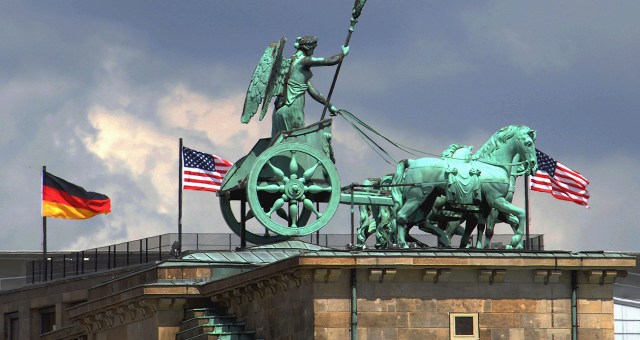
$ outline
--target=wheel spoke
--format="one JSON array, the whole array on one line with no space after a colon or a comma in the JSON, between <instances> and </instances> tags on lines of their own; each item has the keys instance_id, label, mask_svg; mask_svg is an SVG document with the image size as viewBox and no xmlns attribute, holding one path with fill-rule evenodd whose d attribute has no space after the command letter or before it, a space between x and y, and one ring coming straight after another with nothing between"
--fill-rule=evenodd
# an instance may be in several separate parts
<instances>
[{"instance_id":1,"label":"wheel spoke","mask_svg":"<svg viewBox=\"0 0 640 340\"><path fill-rule=\"evenodd\" d=\"M275 201L271 209L267 214L270 216L284 205L285 201L284 197L281 197Z\"/></svg>"},{"instance_id":2,"label":"wheel spoke","mask_svg":"<svg viewBox=\"0 0 640 340\"><path fill-rule=\"evenodd\" d=\"M332 192L332 188L330 186L326 187L324 187L317 185L310 185L306 187L305 188L305 192L310 192L308 193L316 194L322 192Z\"/></svg>"},{"instance_id":3,"label":"wheel spoke","mask_svg":"<svg viewBox=\"0 0 640 340\"><path fill-rule=\"evenodd\" d=\"M305 208L312 212L316 215L316 218L320 218L322 215L322 214L318 212L312 201L306 198L303 199L303 204Z\"/></svg>"},{"instance_id":4,"label":"wheel spoke","mask_svg":"<svg viewBox=\"0 0 640 340\"><path fill-rule=\"evenodd\" d=\"M268 163L267 164L271 169L279 180L284 180L285 178L284 172L280 169L276 167L272 164L270 160L266 162Z\"/></svg>"},{"instance_id":5,"label":"wheel spoke","mask_svg":"<svg viewBox=\"0 0 640 340\"><path fill-rule=\"evenodd\" d=\"M312 177L315 172L317 168L321 163L318 161L317 163L310 168L305 171L303 175L304 180L307 181Z\"/></svg>"},{"instance_id":6,"label":"wheel spoke","mask_svg":"<svg viewBox=\"0 0 640 340\"><path fill-rule=\"evenodd\" d=\"M289 204L289 214L291 221L291 227L293 228L297 228L298 216L298 202L296 201L291 201Z\"/></svg>"},{"instance_id":7,"label":"wheel spoke","mask_svg":"<svg viewBox=\"0 0 640 340\"><path fill-rule=\"evenodd\" d=\"M295 150L292 150L291 153L291 158L290 162L289 167L290 174L297 174L299 166L296 158L296 154Z\"/></svg>"},{"instance_id":8,"label":"wheel spoke","mask_svg":"<svg viewBox=\"0 0 640 340\"><path fill-rule=\"evenodd\" d=\"M256 189L258 191L265 191L269 193L280 193L284 192L284 185L272 184L266 184L268 185L257 186Z\"/></svg>"}]
</instances>

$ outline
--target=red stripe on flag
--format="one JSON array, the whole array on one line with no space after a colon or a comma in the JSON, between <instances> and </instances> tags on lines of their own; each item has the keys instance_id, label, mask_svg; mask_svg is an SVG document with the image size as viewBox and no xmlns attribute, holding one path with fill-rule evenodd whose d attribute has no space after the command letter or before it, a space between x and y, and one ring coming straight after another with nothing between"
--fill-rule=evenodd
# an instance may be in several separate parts
<instances>
[{"instance_id":1,"label":"red stripe on flag","mask_svg":"<svg viewBox=\"0 0 640 340\"><path fill-rule=\"evenodd\" d=\"M44 201L62 204L91 211L97 213L107 213L111 212L110 199L101 200L87 199L75 196L63 191L47 186L43 186L43 201Z\"/></svg>"}]
</instances>

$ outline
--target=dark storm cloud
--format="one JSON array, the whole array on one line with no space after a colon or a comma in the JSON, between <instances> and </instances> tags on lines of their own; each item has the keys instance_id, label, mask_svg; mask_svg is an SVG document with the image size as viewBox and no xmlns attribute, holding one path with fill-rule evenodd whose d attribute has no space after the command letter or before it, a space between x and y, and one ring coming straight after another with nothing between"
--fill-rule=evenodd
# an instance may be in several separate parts
<instances>
[{"instance_id":1,"label":"dark storm cloud","mask_svg":"<svg viewBox=\"0 0 640 340\"><path fill-rule=\"evenodd\" d=\"M319 36L317 55L326 56L337 53L346 36L352 2L339 0L304 3L280 0L231 2L119 1L1 2L0 7L0 148L5 163L0 169L0 243L3 249L39 249L39 171L43 164L56 175L111 196L116 208L112 214L85 221L50 221L56 231L50 248L89 247L176 231L176 179L175 150L178 136L195 148L223 154L232 160L242 157L257 139L269 134L270 118L243 126L237 122L246 87L264 47L283 36L290 39L284 52L291 55L295 36L310 34ZM352 37L350 54L345 60L332 102L354 113L395 140L435 154L452 142L480 145L495 131L506 124L526 124L538 130L538 147L591 179L592 207L589 211L538 193L532 193L532 222L537 231L545 233L551 248L638 250L633 238L607 236L631 234L639 213L626 208L640 188L632 182L634 168L640 164L635 147L639 142L634 122L640 103L637 90L640 86L640 23L635 17L640 11L638 2L544 1L493 1L461 2L414 1L390 2L369 0ZM334 122L334 139L343 184L390 172L391 167L381 161L340 118ZM216 196L188 193L185 223L190 231L227 232L218 210ZM314 70L314 85L327 93L334 69ZM321 106L308 103L307 124L318 119ZM345 233L346 221L335 221L327 230Z\"/></svg>"}]
</instances>

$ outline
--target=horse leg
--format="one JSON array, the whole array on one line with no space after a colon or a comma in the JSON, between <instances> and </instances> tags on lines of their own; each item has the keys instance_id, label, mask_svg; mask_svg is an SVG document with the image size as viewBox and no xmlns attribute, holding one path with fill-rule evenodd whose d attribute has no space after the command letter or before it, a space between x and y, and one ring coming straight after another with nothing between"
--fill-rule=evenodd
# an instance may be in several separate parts
<instances>
[{"instance_id":1,"label":"horse leg","mask_svg":"<svg viewBox=\"0 0 640 340\"><path fill-rule=\"evenodd\" d=\"M394 244L398 244L398 228L396 220L393 218L391 218L385 228L387 232L386 240L386 244L387 248L391 247Z\"/></svg>"},{"instance_id":2,"label":"horse leg","mask_svg":"<svg viewBox=\"0 0 640 340\"><path fill-rule=\"evenodd\" d=\"M404 248L409 248L409 247L406 240L407 231L406 229L406 225L402 224L398 224L397 233L397 243L399 247Z\"/></svg>"},{"instance_id":3,"label":"horse leg","mask_svg":"<svg viewBox=\"0 0 640 340\"><path fill-rule=\"evenodd\" d=\"M499 212L497 209L490 209L490 211L486 218L486 222L485 241L484 248L486 249L490 248L492 238L494 234L495 225L496 223ZM515 233L517 229L515 229L514 232Z\"/></svg>"},{"instance_id":4,"label":"horse leg","mask_svg":"<svg viewBox=\"0 0 640 340\"><path fill-rule=\"evenodd\" d=\"M376 249L385 248L389 248L392 243L393 243L392 238L396 231L393 231L394 225L392 225L391 215L391 211L390 207L382 206L378 209L377 219L376 236L376 243L375 245Z\"/></svg>"},{"instance_id":5,"label":"horse leg","mask_svg":"<svg viewBox=\"0 0 640 340\"><path fill-rule=\"evenodd\" d=\"M377 206L370 206L369 205L371 222L368 229L368 234L369 236L375 233L376 235L376 242L375 247L378 248L380 247L380 230L379 232L380 226L380 216L379 218L380 208Z\"/></svg>"},{"instance_id":6,"label":"horse leg","mask_svg":"<svg viewBox=\"0 0 640 340\"><path fill-rule=\"evenodd\" d=\"M514 234L516 234L518 229L519 222L517 218L516 217L512 215L508 215L505 219L512 229Z\"/></svg>"},{"instance_id":7,"label":"horse leg","mask_svg":"<svg viewBox=\"0 0 640 340\"><path fill-rule=\"evenodd\" d=\"M420 203L418 200L408 200L402 207L398 212L396 220L397 226L397 239L398 245L402 248L409 248L406 239L407 233L409 226L409 216L419 207Z\"/></svg>"},{"instance_id":8,"label":"horse leg","mask_svg":"<svg viewBox=\"0 0 640 340\"><path fill-rule=\"evenodd\" d=\"M357 236L357 240L356 249L364 249L367 238L369 237L371 233L370 229L372 222L370 215L371 207L366 205L359 205L360 215L360 225L358 229Z\"/></svg>"},{"instance_id":9,"label":"horse leg","mask_svg":"<svg viewBox=\"0 0 640 340\"><path fill-rule=\"evenodd\" d=\"M468 248L472 247L471 236L471 235L473 231L478 225L478 219L474 217L470 217L466 219L464 234L463 232L462 238L460 242L460 248Z\"/></svg>"},{"instance_id":10,"label":"horse leg","mask_svg":"<svg viewBox=\"0 0 640 340\"><path fill-rule=\"evenodd\" d=\"M484 235L486 228L486 224L482 223L479 223L477 226L477 232L476 249L483 249L483 244Z\"/></svg>"},{"instance_id":11,"label":"horse leg","mask_svg":"<svg viewBox=\"0 0 640 340\"><path fill-rule=\"evenodd\" d=\"M525 225L525 220L526 218L524 210L508 202L504 197L500 197L491 202L491 206L499 211L504 213L511 214L518 220L518 228L512 237L512 241L510 245L507 245L507 249L523 249L523 240Z\"/></svg>"},{"instance_id":12,"label":"horse leg","mask_svg":"<svg viewBox=\"0 0 640 340\"><path fill-rule=\"evenodd\" d=\"M415 243L417 247L422 248L430 248L429 245L426 244L419 240L409 233L407 233L406 238L407 243Z\"/></svg>"},{"instance_id":13,"label":"horse leg","mask_svg":"<svg viewBox=\"0 0 640 340\"><path fill-rule=\"evenodd\" d=\"M438 223L438 243L440 247L445 247L449 248L452 247L451 240L453 233L449 233L450 229L451 230L455 231L455 227L458 225L459 221L451 221L447 222L442 222Z\"/></svg>"},{"instance_id":14,"label":"horse leg","mask_svg":"<svg viewBox=\"0 0 640 340\"><path fill-rule=\"evenodd\" d=\"M450 240L448 236L445 231L446 228L445 223L447 222L439 221L436 226L427 219L420 225L419 229L427 233L429 233L437 237L438 247L450 247L451 245ZM414 240L416 238L410 237Z\"/></svg>"},{"instance_id":15,"label":"horse leg","mask_svg":"<svg viewBox=\"0 0 640 340\"><path fill-rule=\"evenodd\" d=\"M464 239L465 232L460 233L460 225L462 222L462 220L457 220L455 221L449 221L446 228L445 232L450 244L454 235L462 235ZM462 239L461 241L460 248L462 248Z\"/></svg>"},{"instance_id":16,"label":"horse leg","mask_svg":"<svg viewBox=\"0 0 640 340\"><path fill-rule=\"evenodd\" d=\"M436 236L438 237L438 246L441 247L445 247L450 248L451 246L451 240L449 236L446 231L449 229L449 225L452 224L457 223L457 221L451 221L449 222L439 222L437 226L434 231Z\"/></svg>"},{"instance_id":17,"label":"horse leg","mask_svg":"<svg viewBox=\"0 0 640 340\"><path fill-rule=\"evenodd\" d=\"M451 243L450 241L453 231L450 231L450 224L445 222L437 217L439 213L443 208L446 203L446 195L441 195L436 197L431 208L424 221L420 229L424 231L432 234L438 237L438 247L450 247Z\"/></svg>"},{"instance_id":18,"label":"horse leg","mask_svg":"<svg viewBox=\"0 0 640 340\"><path fill-rule=\"evenodd\" d=\"M406 237L409 229L413 226L409 220L410 216L415 213L433 189L434 188L417 188L413 187L406 192L406 199L404 203L397 211L396 215L397 237L397 243L402 248L408 248ZM394 197L394 202L398 201Z\"/></svg>"}]
</instances>

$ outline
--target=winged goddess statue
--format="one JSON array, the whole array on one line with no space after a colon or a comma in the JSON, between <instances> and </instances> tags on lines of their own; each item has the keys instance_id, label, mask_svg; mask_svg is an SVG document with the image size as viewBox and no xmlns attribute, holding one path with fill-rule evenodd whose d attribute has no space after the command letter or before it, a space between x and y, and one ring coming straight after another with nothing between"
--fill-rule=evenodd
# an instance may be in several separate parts
<instances>
[{"instance_id":1,"label":"winged goddess statue","mask_svg":"<svg viewBox=\"0 0 640 340\"><path fill-rule=\"evenodd\" d=\"M304 118L305 92L318 102L329 107L329 111L334 115L338 112L337 108L329 103L325 98L312 84L310 80L313 75L310 68L318 66L331 66L339 64L349 52L349 46L342 46L342 52L327 58L312 56L319 40L313 36L303 36L297 38L294 46L296 50L295 54L289 58L282 58L282 51L286 42L285 38L270 44L263 54L254 72L247 91L241 119L241 123L248 123L261 107L259 119L263 119L273 97L276 96L272 127L272 138L280 132L300 128L305 126Z\"/></svg>"}]
</instances>

